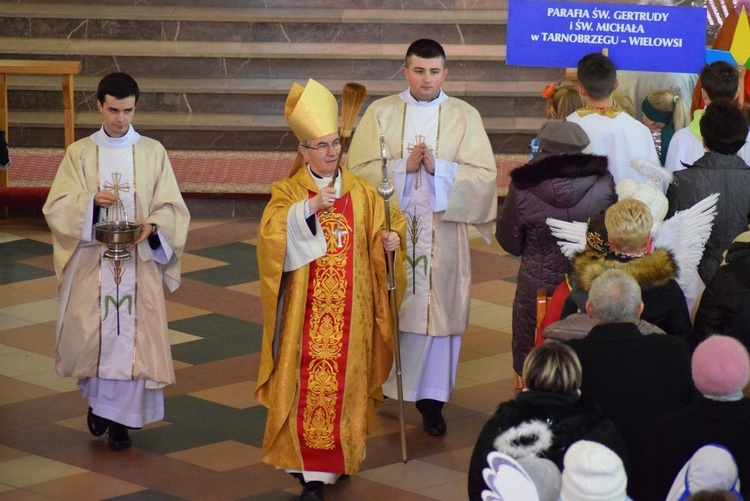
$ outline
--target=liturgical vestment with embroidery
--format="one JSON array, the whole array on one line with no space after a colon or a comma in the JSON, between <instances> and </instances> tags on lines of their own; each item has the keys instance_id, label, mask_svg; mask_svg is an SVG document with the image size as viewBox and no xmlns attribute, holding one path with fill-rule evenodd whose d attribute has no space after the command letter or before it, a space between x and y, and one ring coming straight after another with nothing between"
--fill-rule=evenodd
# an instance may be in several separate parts
<instances>
[{"instance_id":1,"label":"liturgical vestment with embroidery","mask_svg":"<svg viewBox=\"0 0 750 501\"><path fill-rule=\"evenodd\" d=\"M77 141L68 148L54 180L43 211L53 235L54 262L58 283L60 305L57 326L56 369L59 375L80 378L95 377L118 380L146 379L146 388L159 388L175 382L162 281L173 291L180 285L180 260L187 236L189 213L181 195L165 149L158 141L137 135L131 128L132 144L115 152L99 150L108 146L95 143L97 134ZM122 285L128 281L134 285L120 296L102 288L105 282L112 282L113 262L102 258L107 246L95 240L92 225L94 195L106 186L120 181L128 191L122 193L131 221L142 220L158 225L160 239L166 239L171 250L169 261L163 265L155 261L147 240L129 250L131 258L122 262ZM115 178L100 178L100 158L127 156Z\"/></svg>"},{"instance_id":2,"label":"liturgical vestment with embroidery","mask_svg":"<svg viewBox=\"0 0 750 501\"><path fill-rule=\"evenodd\" d=\"M340 172L336 202L332 209L315 214L315 233L307 224L299 208L319 191L308 168L301 168L291 177L272 184L270 200L261 219L258 241L258 254L264 322L262 351L255 399L268 408L263 448L263 462L288 469L352 474L357 473L362 462L366 436L377 429L375 406L382 401L381 384L387 379L393 360L386 278L386 264L380 232L384 229L385 214L383 201L374 188L344 169ZM312 244L308 259L304 259L304 242L297 241L294 235L312 242L322 233L321 245ZM394 230L398 229L399 221L394 221Z\"/></svg>"}]
</instances>

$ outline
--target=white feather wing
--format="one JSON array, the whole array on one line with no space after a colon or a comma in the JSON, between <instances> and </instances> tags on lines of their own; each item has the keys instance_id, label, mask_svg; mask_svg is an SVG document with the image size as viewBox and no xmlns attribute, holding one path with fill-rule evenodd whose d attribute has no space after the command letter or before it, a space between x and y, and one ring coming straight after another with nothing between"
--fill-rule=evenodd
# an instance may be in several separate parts
<instances>
[{"instance_id":1,"label":"white feather wing","mask_svg":"<svg viewBox=\"0 0 750 501\"><path fill-rule=\"evenodd\" d=\"M562 252L566 257L571 258L576 254L585 250L586 238L586 234L587 222L570 222L552 218L547 218L546 223L549 227L552 233L557 239Z\"/></svg>"},{"instance_id":2,"label":"white feather wing","mask_svg":"<svg viewBox=\"0 0 750 501\"><path fill-rule=\"evenodd\" d=\"M692 280L702 256L716 215L716 207L719 196L717 192L700 201L688 209L675 213L672 218L664 221L653 236L654 247L667 249L672 252L677 263L679 273L677 279L680 286L685 289Z\"/></svg>"}]
</instances>

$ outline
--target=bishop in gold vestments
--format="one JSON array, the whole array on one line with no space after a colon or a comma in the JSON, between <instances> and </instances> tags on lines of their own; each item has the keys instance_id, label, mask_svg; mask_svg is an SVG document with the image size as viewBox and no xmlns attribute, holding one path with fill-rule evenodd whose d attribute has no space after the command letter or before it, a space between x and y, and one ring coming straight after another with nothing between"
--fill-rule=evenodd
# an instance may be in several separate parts
<instances>
[{"instance_id":1,"label":"bishop in gold vestments","mask_svg":"<svg viewBox=\"0 0 750 501\"><path fill-rule=\"evenodd\" d=\"M256 397L268 410L263 447L264 462L303 474L305 479L332 483L339 474L356 474L364 457L365 437L376 430L375 406L382 401L381 384L387 379L393 359L384 249L397 248L400 238L394 233L385 233L384 201L370 184L336 166L340 147L337 129L337 105L332 93L311 79L304 89L295 84L287 101L287 119L301 143L299 161L290 177L272 185L271 199L263 214L257 242L264 318L264 334Z\"/></svg>"}]
</instances>

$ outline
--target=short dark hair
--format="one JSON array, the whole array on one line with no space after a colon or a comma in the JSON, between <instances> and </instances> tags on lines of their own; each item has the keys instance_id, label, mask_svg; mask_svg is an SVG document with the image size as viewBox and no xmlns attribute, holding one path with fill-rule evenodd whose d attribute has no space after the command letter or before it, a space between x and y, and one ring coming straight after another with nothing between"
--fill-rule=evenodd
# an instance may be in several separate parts
<instances>
[{"instance_id":1,"label":"short dark hair","mask_svg":"<svg viewBox=\"0 0 750 501\"><path fill-rule=\"evenodd\" d=\"M712 101L706 108L703 116L700 121L700 129L706 148L713 152L723 154L732 155L736 154L746 141L748 133L748 122L743 112L727 100Z\"/></svg>"},{"instance_id":2,"label":"short dark hair","mask_svg":"<svg viewBox=\"0 0 750 501\"><path fill-rule=\"evenodd\" d=\"M409 60L412 55L425 59L430 59L440 57L442 58L444 63L446 62L446 56L443 47L436 41L429 39L419 39L414 42L408 47L405 58L405 66L409 66Z\"/></svg>"},{"instance_id":3,"label":"short dark hair","mask_svg":"<svg viewBox=\"0 0 750 501\"><path fill-rule=\"evenodd\" d=\"M135 96L136 104L140 94L139 88L135 80L129 74L117 72L109 74L100 80L97 91L97 98L100 103L104 104L107 95L110 95L117 99L123 99L131 96Z\"/></svg>"},{"instance_id":4,"label":"short dark hair","mask_svg":"<svg viewBox=\"0 0 750 501\"><path fill-rule=\"evenodd\" d=\"M615 66L609 58L600 53L592 53L585 56L578 62L577 77L586 94L593 99L598 100L608 97L614 90L617 74Z\"/></svg>"},{"instance_id":5,"label":"short dark hair","mask_svg":"<svg viewBox=\"0 0 750 501\"><path fill-rule=\"evenodd\" d=\"M739 73L736 67L725 61L716 61L703 67L700 76L701 86L711 101L723 99L733 100L737 93L739 82Z\"/></svg>"}]
</instances>

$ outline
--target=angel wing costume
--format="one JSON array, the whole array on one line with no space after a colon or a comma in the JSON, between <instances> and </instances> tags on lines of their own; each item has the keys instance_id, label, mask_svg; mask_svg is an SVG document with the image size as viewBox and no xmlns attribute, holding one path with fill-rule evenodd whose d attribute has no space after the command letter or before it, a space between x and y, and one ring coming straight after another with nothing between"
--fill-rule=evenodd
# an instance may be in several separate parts
<instances>
[{"instance_id":1,"label":"angel wing costume","mask_svg":"<svg viewBox=\"0 0 750 501\"><path fill-rule=\"evenodd\" d=\"M666 214L666 199L661 192L661 185L654 183L635 184L632 180L624 180L616 186L619 199L628 198L636 198L647 204L652 211L654 222L651 232L653 247L669 250L673 255L678 266L677 281L684 293L692 319L699 298L706 286L697 274L697 268L708 240L717 211L718 193L711 194L688 209L678 212L671 219L663 220ZM570 222L549 218L546 220L564 255L571 259L575 254L585 251L587 222ZM666 173L664 179L658 179L659 183L663 182L670 173L661 168L641 161L633 163L632 167L650 179L654 179L659 175L655 168Z\"/></svg>"}]
</instances>

